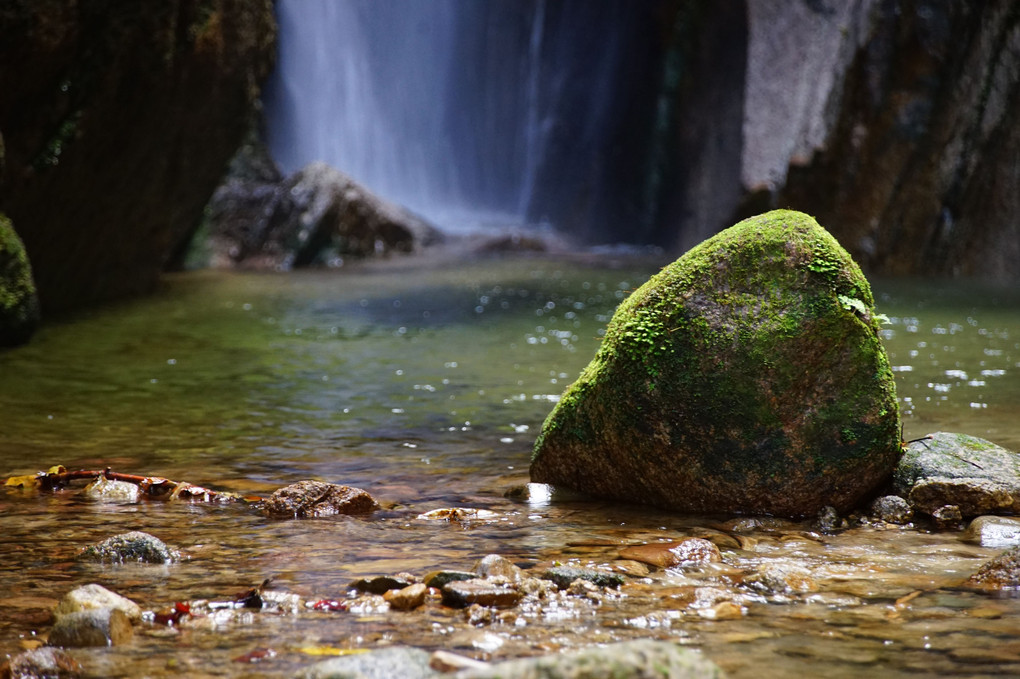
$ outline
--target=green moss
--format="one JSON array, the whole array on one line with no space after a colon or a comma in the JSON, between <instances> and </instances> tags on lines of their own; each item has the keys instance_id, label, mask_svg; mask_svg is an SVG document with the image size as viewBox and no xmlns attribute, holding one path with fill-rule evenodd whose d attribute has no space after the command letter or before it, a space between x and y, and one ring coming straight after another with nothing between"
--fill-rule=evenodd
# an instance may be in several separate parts
<instances>
[{"instance_id":1,"label":"green moss","mask_svg":"<svg viewBox=\"0 0 1020 679\"><path fill-rule=\"evenodd\" d=\"M657 459L665 468L676 467L680 474L712 474L739 485L795 475L808 485L826 479L833 471L857 469L870 455L887 458L898 455L899 420L891 370L879 341L870 286L847 252L806 214L777 210L739 224L702 243L648 281L623 302L610 322L598 354L548 417L533 456L533 469L543 470L543 449L560 446L556 432L568 431L577 447L568 454L597 463L599 455L611 457L618 464L630 464L625 446L638 456L648 454L643 450L668 440L674 458ZM815 400L821 383L830 391L844 389L839 399ZM820 367L833 372L832 377L810 373ZM576 467L570 475L586 473Z\"/></svg>"},{"instance_id":2,"label":"green moss","mask_svg":"<svg viewBox=\"0 0 1020 679\"><path fill-rule=\"evenodd\" d=\"M38 322L39 316L39 307L27 254L10 221L5 215L0 214L0 346L8 346L23 343L32 334Z\"/></svg>"}]
</instances>

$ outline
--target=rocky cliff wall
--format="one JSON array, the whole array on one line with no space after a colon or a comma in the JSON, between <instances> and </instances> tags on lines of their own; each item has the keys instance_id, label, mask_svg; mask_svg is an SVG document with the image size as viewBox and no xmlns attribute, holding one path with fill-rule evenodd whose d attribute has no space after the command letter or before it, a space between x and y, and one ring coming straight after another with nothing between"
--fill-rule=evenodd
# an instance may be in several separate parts
<instances>
[{"instance_id":1,"label":"rocky cliff wall","mask_svg":"<svg viewBox=\"0 0 1020 679\"><path fill-rule=\"evenodd\" d=\"M751 215L769 207L791 206L816 215L868 271L886 274L970 276L1020 282L1020 80L1020 1L996 0L975 3L958 0L855 0L851 2L754 0L748 3L750 31L746 85L742 177L747 193L742 211Z\"/></svg>"},{"instance_id":2,"label":"rocky cliff wall","mask_svg":"<svg viewBox=\"0 0 1020 679\"><path fill-rule=\"evenodd\" d=\"M43 311L60 311L151 289L167 261L199 224L204 207L251 122L260 84L272 67L275 33L271 0L88 0L8 0L0 5L0 160L0 211L9 216L30 257Z\"/></svg>"}]
</instances>

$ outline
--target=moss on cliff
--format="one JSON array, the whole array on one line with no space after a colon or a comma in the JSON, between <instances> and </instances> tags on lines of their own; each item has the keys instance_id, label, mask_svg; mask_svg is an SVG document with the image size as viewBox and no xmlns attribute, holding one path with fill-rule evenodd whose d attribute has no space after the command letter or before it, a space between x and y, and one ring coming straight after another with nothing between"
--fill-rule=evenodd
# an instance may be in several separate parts
<instances>
[{"instance_id":1,"label":"moss on cliff","mask_svg":"<svg viewBox=\"0 0 1020 679\"><path fill-rule=\"evenodd\" d=\"M9 346L22 343L28 339L37 326L39 318L39 309L30 265L27 254L10 221L6 216L0 213L0 346Z\"/></svg>"}]
</instances>

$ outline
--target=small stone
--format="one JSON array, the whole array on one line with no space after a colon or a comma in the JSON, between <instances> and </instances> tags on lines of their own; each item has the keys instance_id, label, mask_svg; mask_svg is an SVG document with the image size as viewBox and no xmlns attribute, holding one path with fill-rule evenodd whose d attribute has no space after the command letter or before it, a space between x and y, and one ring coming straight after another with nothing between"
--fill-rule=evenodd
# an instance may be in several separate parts
<instances>
[{"instance_id":1,"label":"small stone","mask_svg":"<svg viewBox=\"0 0 1020 679\"><path fill-rule=\"evenodd\" d=\"M620 587L625 581L624 577L619 574L593 569L565 566L554 566L543 573L540 578L554 582L559 589L566 589L576 580L587 581L599 587L616 588Z\"/></svg>"},{"instance_id":2,"label":"small stone","mask_svg":"<svg viewBox=\"0 0 1020 679\"><path fill-rule=\"evenodd\" d=\"M102 476L89 483L83 490L83 494L92 499L107 502L115 502L134 503L138 501L140 491L137 484L124 481L108 479Z\"/></svg>"},{"instance_id":3,"label":"small stone","mask_svg":"<svg viewBox=\"0 0 1020 679\"><path fill-rule=\"evenodd\" d=\"M711 620L727 620L738 619L744 616L745 612L742 606L732 601L723 601L709 607L696 609L700 617Z\"/></svg>"},{"instance_id":4,"label":"small stone","mask_svg":"<svg viewBox=\"0 0 1020 679\"><path fill-rule=\"evenodd\" d=\"M837 510L831 506L824 506L818 513L815 524L820 532L827 534L833 534L847 527L846 521L841 518Z\"/></svg>"},{"instance_id":5,"label":"small stone","mask_svg":"<svg viewBox=\"0 0 1020 679\"><path fill-rule=\"evenodd\" d=\"M311 480L306 480L289 485L274 492L264 503L263 510L265 514L278 518L300 518L323 517L341 514L346 515L367 514L376 510L380 507L373 497L362 489L341 485Z\"/></svg>"},{"instance_id":6,"label":"small stone","mask_svg":"<svg viewBox=\"0 0 1020 679\"><path fill-rule=\"evenodd\" d=\"M41 647L18 654L0 665L0 677L15 679L73 679L82 675L81 667L69 654L61 650L50 647Z\"/></svg>"},{"instance_id":7,"label":"small stone","mask_svg":"<svg viewBox=\"0 0 1020 679\"><path fill-rule=\"evenodd\" d=\"M1020 547L1013 547L990 560L978 569L964 584L969 587L991 591L1006 590L1014 590L1020 587Z\"/></svg>"},{"instance_id":8,"label":"small stone","mask_svg":"<svg viewBox=\"0 0 1020 679\"><path fill-rule=\"evenodd\" d=\"M808 569L791 563L771 562L762 565L757 572L745 578L744 582L756 590L775 595L783 595L816 591L818 586Z\"/></svg>"},{"instance_id":9,"label":"small stone","mask_svg":"<svg viewBox=\"0 0 1020 679\"><path fill-rule=\"evenodd\" d=\"M470 580L460 580L447 583L442 589L443 604L456 608L463 608L473 604L492 607L507 607L516 605L523 595L520 591L507 585L496 583L491 580L474 579Z\"/></svg>"},{"instance_id":10,"label":"small stone","mask_svg":"<svg viewBox=\"0 0 1020 679\"><path fill-rule=\"evenodd\" d=\"M959 528L963 520L963 516L959 507L955 505L945 505L937 509L932 512L932 517L940 531Z\"/></svg>"},{"instance_id":11,"label":"small stone","mask_svg":"<svg viewBox=\"0 0 1020 679\"><path fill-rule=\"evenodd\" d=\"M619 559L612 562L611 565L614 570L626 575L633 577L643 577L648 575L651 571L647 564L634 560L626 559Z\"/></svg>"},{"instance_id":12,"label":"small stone","mask_svg":"<svg viewBox=\"0 0 1020 679\"><path fill-rule=\"evenodd\" d=\"M475 564L474 569L475 573L480 577L486 577L501 576L506 578L511 581L517 581L521 579L523 570L504 557L495 554L491 554L484 557Z\"/></svg>"},{"instance_id":13,"label":"small stone","mask_svg":"<svg viewBox=\"0 0 1020 679\"><path fill-rule=\"evenodd\" d=\"M986 547L1005 548L1020 545L1020 519L1008 517L990 516L981 516L974 519L969 525L962 536L965 541Z\"/></svg>"},{"instance_id":14,"label":"small stone","mask_svg":"<svg viewBox=\"0 0 1020 679\"><path fill-rule=\"evenodd\" d=\"M399 574L395 576L379 576L367 579L360 579L352 583L351 587L358 590L374 594L384 594L389 591L402 589L414 584L414 579L407 577L407 574Z\"/></svg>"},{"instance_id":15,"label":"small stone","mask_svg":"<svg viewBox=\"0 0 1020 679\"><path fill-rule=\"evenodd\" d=\"M421 514L416 517L421 520L457 522L492 519L498 516L496 512L484 509L453 507L455 508L443 508L429 511Z\"/></svg>"},{"instance_id":16,"label":"small stone","mask_svg":"<svg viewBox=\"0 0 1020 679\"><path fill-rule=\"evenodd\" d=\"M400 589L392 589L385 592L383 596L393 609L400 610L411 610L420 606L424 603L428 588L424 583L416 583Z\"/></svg>"},{"instance_id":17,"label":"small stone","mask_svg":"<svg viewBox=\"0 0 1020 679\"><path fill-rule=\"evenodd\" d=\"M651 543L627 547L621 550L619 556L624 559L629 559L662 568L669 568L689 564L715 562L721 561L721 553L714 543L704 538L686 538L680 541L657 543Z\"/></svg>"},{"instance_id":18,"label":"small stone","mask_svg":"<svg viewBox=\"0 0 1020 679\"><path fill-rule=\"evenodd\" d=\"M61 601L54 610L54 615L58 617L78 612L109 609L121 610L131 621L140 621L142 612L140 608L136 603L97 584L89 584L77 588L69 592Z\"/></svg>"},{"instance_id":19,"label":"small stone","mask_svg":"<svg viewBox=\"0 0 1020 679\"><path fill-rule=\"evenodd\" d=\"M478 575L472 572L460 571L435 571L429 573L424 577L423 582L429 587L441 589L447 584L451 582L476 579Z\"/></svg>"},{"instance_id":20,"label":"small stone","mask_svg":"<svg viewBox=\"0 0 1020 679\"><path fill-rule=\"evenodd\" d=\"M80 611L63 615L58 618L49 636L49 645L63 647L100 647L123 644L130 640L133 633L130 619L122 610L106 608Z\"/></svg>"},{"instance_id":21,"label":"small stone","mask_svg":"<svg viewBox=\"0 0 1020 679\"><path fill-rule=\"evenodd\" d=\"M78 559L90 561L120 563L132 561L154 564L167 564L179 560L180 556L179 552L171 549L163 542L150 534L140 531L132 531L113 536L96 544L85 547L78 555Z\"/></svg>"},{"instance_id":22,"label":"small stone","mask_svg":"<svg viewBox=\"0 0 1020 679\"><path fill-rule=\"evenodd\" d=\"M900 525L904 525L910 522L913 518L913 511L908 503L904 498L894 495L887 495L876 499L872 502L869 508L870 515L876 519L889 523Z\"/></svg>"}]
</instances>

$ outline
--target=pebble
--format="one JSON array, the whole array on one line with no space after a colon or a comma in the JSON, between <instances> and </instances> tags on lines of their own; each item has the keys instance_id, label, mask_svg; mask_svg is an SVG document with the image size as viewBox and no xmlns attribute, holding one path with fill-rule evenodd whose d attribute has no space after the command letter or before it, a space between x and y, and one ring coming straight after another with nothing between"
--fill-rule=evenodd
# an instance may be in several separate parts
<instances>
[{"instance_id":1,"label":"pebble","mask_svg":"<svg viewBox=\"0 0 1020 679\"><path fill-rule=\"evenodd\" d=\"M869 508L869 514L876 519L889 523L900 525L904 525L910 522L913 518L913 511L909 504L904 498L894 495L890 495L876 498L871 504Z\"/></svg>"},{"instance_id":2,"label":"pebble","mask_svg":"<svg viewBox=\"0 0 1020 679\"><path fill-rule=\"evenodd\" d=\"M464 571L455 571L445 570L430 572L424 577L423 582L429 587L441 589L450 582L475 579L479 576L475 573Z\"/></svg>"},{"instance_id":3,"label":"pebble","mask_svg":"<svg viewBox=\"0 0 1020 679\"><path fill-rule=\"evenodd\" d=\"M383 597L393 609L400 610L411 610L424 604L428 588L424 583L416 583L400 589L393 589L386 591Z\"/></svg>"},{"instance_id":4,"label":"pebble","mask_svg":"<svg viewBox=\"0 0 1020 679\"><path fill-rule=\"evenodd\" d=\"M955 505L944 505L934 510L931 515L937 526L941 530L947 530L956 529L960 527L963 520L963 516L960 507Z\"/></svg>"},{"instance_id":5,"label":"pebble","mask_svg":"<svg viewBox=\"0 0 1020 679\"><path fill-rule=\"evenodd\" d=\"M442 600L445 605L456 608L463 608L473 604L494 607L507 607L516 605L523 596L522 592L510 586L491 579L474 579L470 580L461 580L450 582L442 587Z\"/></svg>"},{"instance_id":6,"label":"pebble","mask_svg":"<svg viewBox=\"0 0 1020 679\"><path fill-rule=\"evenodd\" d=\"M501 576L506 578L511 581L519 581L522 576L522 569L504 557L495 554L491 554L484 557L475 564L474 571L481 577Z\"/></svg>"},{"instance_id":7,"label":"pebble","mask_svg":"<svg viewBox=\"0 0 1020 679\"><path fill-rule=\"evenodd\" d=\"M580 580L589 582L598 587L618 588L626 581L622 575L595 569L582 568L570 566L555 566L548 569L541 575L541 579L552 581L560 589L566 589L575 581Z\"/></svg>"},{"instance_id":8,"label":"pebble","mask_svg":"<svg viewBox=\"0 0 1020 679\"><path fill-rule=\"evenodd\" d=\"M107 502L115 502L134 503L138 501L140 491L138 485L130 482L109 479L100 476L86 486L83 491L83 495L92 499Z\"/></svg>"}]
</instances>

